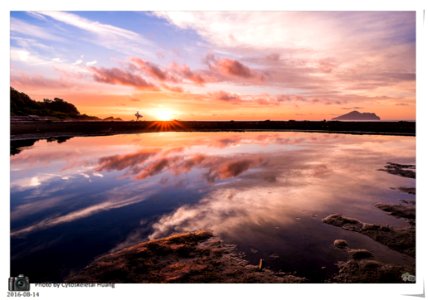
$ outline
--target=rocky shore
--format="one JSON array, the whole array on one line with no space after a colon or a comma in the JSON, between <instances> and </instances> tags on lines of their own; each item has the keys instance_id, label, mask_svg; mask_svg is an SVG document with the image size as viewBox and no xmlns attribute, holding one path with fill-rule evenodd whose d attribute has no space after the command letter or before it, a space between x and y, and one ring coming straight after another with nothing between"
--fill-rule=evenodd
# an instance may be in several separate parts
<instances>
[{"instance_id":1,"label":"rocky shore","mask_svg":"<svg viewBox=\"0 0 428 300\"><path fill-rule=\"evenodd\" d=\"M139 243L108 254L103 255L82 270L69 275L65 282L91 283L177 283L249 283L253 282L264 283L296 283L305 282L305 278L283 273L275 273L262 267L262 262L260 266L251 265L238 254L232 245L225 244L208 231L195 231L172 235L168 237Z\"/></svg>"},{"instance_id":2,"label":"rocky shore","mask_svg":"<svg viewBox=\"0 0 428 300\"><path fill-rule=\"evenodd\" d=\"M353 231L367 236L380 243L392 249L409 256L416 257L416 230L415 226L416 210L415 201L402 200L400 204L379 203L374 206L395 217L403 219L408 223L408 226L398 228L382 225L365 223L353 218L336 214L329 215L322 220L324 223L339 227L345 230ZM362 282L381 283L391 283L414 282L415 264L406 266L386 264L374 259L374 255L365 249L350 249L346 240L334 240L334 246L348 252L348 260L338 262L339 272L330 280L333 282L364 283ZM388 162L383 169L378 169L393 175L411 178L416 178L416 165L411 165ZM400 187L396 189L415 196L416 190L414 187Z\"/></svg>"}]
</instances>

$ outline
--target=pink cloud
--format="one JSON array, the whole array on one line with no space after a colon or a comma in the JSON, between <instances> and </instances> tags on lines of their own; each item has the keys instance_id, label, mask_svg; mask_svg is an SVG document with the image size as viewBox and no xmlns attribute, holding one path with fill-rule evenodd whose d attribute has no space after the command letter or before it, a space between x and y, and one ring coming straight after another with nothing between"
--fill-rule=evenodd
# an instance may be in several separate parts
<instances>
[{"instance_id":1,"label":"pink cloud","mask_svg":"<svg viewBox=\"0 0 428 300\"><path fill-rule=\"evenodd\" d=\"M205 83L205 79L203 78L201 74L198 73L193 71L186 65L181 65L174 63L173 63L170 68L172 72L176 72L175 73L180 75L181 77L199 85L203 85Z\"/></svg>"},{"instance_id":2,"label":"pink cloud","mask_svg":"<svg viewBox=\"0 0 428 300\"><path fill-rule=\"evenodd\" d=\"M331 73L334 67L336 67L336 63L333 59L327 58L326 59L322 59L318 61L318 67L321 72L327 73Z\"/></svg>"},{"instance_id":3,"label":"pink cloud","mask_svg":"<svg viewBox=\"0 0 428 300\"><path fill-rule=\"evenodd\" d=\"M112 69L104 68L91 67L89 68L93 73L93 77L95 81L104 83L115 84L130 86L140 89L159 90L156 86L148 82L140 76L127 71L122 70L118 68L110 68Z\"/></svg>"},{"instance_id":4,"label":"pink cloud","mask_svg":"<svg viewBox=\"0 0 428 300\"><path fill-rule=\"evenodd\" d=\"M11 81L11 86L20 86L24 88L29 88L27 87L36 88L47 88L51 89L62 88L67 88L71 87L71 83L63 80L53 79L47 78L39 75L37 76L29 76L25 74L20 74L22 75L12 76Z\"/></svg>"},{"instance_id":5,"label":"pink cloud","mask_svg":"<svg viewBox=\"0 0 428 300\"><path fill-rule=\"evenodd\" d=\"M100 158L96 170L99 171L124 170L122 169L131 168L134 172L138 171L138 166L144 162L150 157L156 154L155 152L143 151L138 152L124 155L117 155Z\"/></svg>"},{"instance_id":6,"label":"pink cloud","mask_svg":"<svg viewBox=\"0 0 428 300\"><path fill-rule=\"evenodd\" d=\"M161 81L173 82L174 83L181 82L184 80L188 80L198 85L203 85L205 82L205 80L201 74L197 72L191 70L187 65L183 64L172 63L169 67L163 70L154 64L148 61L136 57L132 57L131 62L133 63L132 67L136 68L151 77ZM178 91L177 88L170 88L166 87L166 89L173 91Z\"/></svg>"},{"instance_id":7,"label":"pink cloud","mask_svg":"<svg viewBox=\"0 0 428 300\"><path fill-rule=\"evenodd\" d=\"M246 78L250 78L254 77L254 75L250 68L246 66L240 62L236 60L226 58L218 59L211 55L209 55L206 59L209 67L211 70L216 71L223 75L228 76L233 76Z\"/></svg>"},{"instance_id":8,"label":"pink cloud","mask_svg":"<svg viewBox=\"0 0 428 300\"><path fill-rule=\"evenodd\" d=\"M177 93L182 93L185 91L180 87L176 86L172 86L164 84L160 85L166 90Z\"/></svg>"},{"instance_id":9,"label":"pink cloud","mask_svg":"<svg viewBox=\"0 0 428 300\"><path fill-rule=\"evenodd\" d=\"M208 156L201 154L196 154L188 156L182 155L184 150L182 147L161 152L153 152L141 151L125 155L119 155L106 157L99 160L96 169L97 171L128 170L130 174L134 175L136 179L145 179L156 175L166 170L178 174L188 173L194 168L203 168L207 170L204 176L207 181L212 182L219 180L238 176L249 169L253 167L261 165L263 161L260 157L251 155L240 159L215 156Z\"/></svg>"},{"instance_id":10,"label":"pink cloud","mask_svg":"<svg viewBox=\"0 0 428 300\"><path fill-rule=\"evenodd\" d=\"M212 182L219 179L225 179L235 177L246 171L252 167L258 166L262 163L262 159L255 157L250 158L233 160L227 160L221 163L218 161L213 164L209 170L206 176L207 180Z\"/></svg>"},{"instance_id":11,"label":"pink cloud","mask_svg":"<svg viewBox=\"0 0 428 300\"><path fill-rule=\"evenodd\" d=\"M220 71L222 73L227 75L231 75L248 78L253 76L252 73L248 67L239 62L235 60L227 59L222 59L217 62L217 67Z\"/></svg>"},{"instance_id":12,"label":"pink cloud","mask_svg":"<svg viewBox=\"0 0 428 300\"><path fill-rule=\"evenodd\" d=\"M239 95L227 93L223 91L219 91L217 92L216 92L208 94L209 96L210 97L215 100L228 102L233 103L240 103L243 101Z\"/></svg>"},{"instance_id":13,"label":"pink cloud","mask_svg":"<svg viewBox=\"0 0 428 300\"><path fill-rule=\"evenodd\" d=\"M163 170L168 167L168 165L178 158L179 157L172 157L170 158L163 158L156 160L144 167L144 168L140 173L136 175L136 179L145 179L145 178L153 176L159 173Z\"/></svg>"},{"instance_id":14,"label":"pink cloud","mask_svg":"<svg viewBox=\"0 0 428 300\"><path fill-rule=\"evenodd\" d=\"M167 80L168 76L167 76L166 72L162 71L160 68L153 64L149 62L136 57L132 58L131 57L131 61L137 65L140 69L141 70L148 75L157 79L161 81L163 81Z\"/></svg>"}]
</instances>

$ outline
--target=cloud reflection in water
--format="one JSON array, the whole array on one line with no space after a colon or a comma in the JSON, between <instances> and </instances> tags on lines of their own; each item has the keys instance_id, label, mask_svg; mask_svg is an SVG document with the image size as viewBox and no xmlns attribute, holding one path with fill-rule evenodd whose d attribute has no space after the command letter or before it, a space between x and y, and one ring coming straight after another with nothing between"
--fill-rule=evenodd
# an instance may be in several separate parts
<instances>
[{"instance_id":1,"label":"cloud reflection in water","mask_svg":"<svg viewBox=\"0 0 428 300\"><path fill-rule=\"evenodd\" d=\"M143 239L163 236L175 231L198 229L210 229L218 234L238 237L242 232L241 228L266 228L270 235L277 234L268 228L278 227L282 228L296 226L300 222L315 215L338 213L348 214L368 222L399 224L397 220L373 208L374 203L385 201L399 201L396 191L391 190L390 186L402 186L407 180L377 171L387 160L402 163L413 163L415 158L415 139L410 137L342 135L317 133L293 133L245 132L241 133L156 133L99 137L74 138L62 144L48 144L40 142L12 157L11 189L12 195L12 236L28 235L109 212L145 201L147 197L156 195L159 202L153 202L161 207L175 193L163 194L166 189L182 193L185 197L191 190L198 191L193 201L183 200L170 203L167 212L160 210L147 219L141 219L140 225L125 234L116 247Z\"/></svg>"}]
</instances>

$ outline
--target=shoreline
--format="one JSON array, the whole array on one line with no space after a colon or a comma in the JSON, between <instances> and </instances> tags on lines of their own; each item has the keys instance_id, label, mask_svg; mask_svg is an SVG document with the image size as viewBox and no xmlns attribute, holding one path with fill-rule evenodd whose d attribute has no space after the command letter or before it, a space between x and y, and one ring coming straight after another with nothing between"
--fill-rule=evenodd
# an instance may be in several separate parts
<instances>
[{"instance_id":1,"label":"shoreline","mask_svg":"<svg viewBox=\"0 0 428 300\"><path fill-rule=\"evenodd\" d=\"M10 137L11 141L30 139L39 139L55 137L96 136L137 133L152 132L243 132L250 131L307 132L322 133L383 135L416 136L416 123L404 121L392 122L352 122L330 121L271 121L267 120L265 121L64 121L60 122L52 121L37 121L11 122Z\"/></svg>"}]
</instances>

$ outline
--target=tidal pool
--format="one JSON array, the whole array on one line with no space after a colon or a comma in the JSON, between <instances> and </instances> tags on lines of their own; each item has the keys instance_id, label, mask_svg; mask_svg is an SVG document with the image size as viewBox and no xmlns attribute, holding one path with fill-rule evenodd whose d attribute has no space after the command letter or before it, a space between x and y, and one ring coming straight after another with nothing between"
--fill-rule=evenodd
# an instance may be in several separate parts
<instances>
[{"instance_id":1,"label":"tidal pool","mask_svg":"<svg viewBox=\"0 0 428 300\"><path fill-rule=\"evenodd\" d=\"M256 264L262 257L266 267L306 277L312 282L322 282L337 271L337 260L346 260L346 254L333 246L334 239L346 239L352 248L364 248L372 252L378 261L403 265L415 263L413 258L397 252L362 235L322 223L321 219L330 214L337 213L369 223L397 226L407 226L405 221L389 215L374 206L378 203L398 204L402 200L414 200L415 196L399 190L398 187L415 187L415 180L378 171L388 162L415 164L415 137L288 132L159 132L95 137L76 137L56 140L22 141L16 150L12 144L11 170L11 275L25 274L33 282L60 282L71 272L81 269L102 254L142 241L166 236L172 233L200 229L210 230L228 243L235 244L250 262Z\"/></svg>"}]
</instances>

